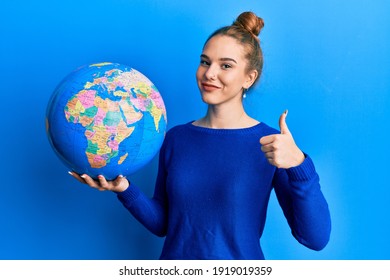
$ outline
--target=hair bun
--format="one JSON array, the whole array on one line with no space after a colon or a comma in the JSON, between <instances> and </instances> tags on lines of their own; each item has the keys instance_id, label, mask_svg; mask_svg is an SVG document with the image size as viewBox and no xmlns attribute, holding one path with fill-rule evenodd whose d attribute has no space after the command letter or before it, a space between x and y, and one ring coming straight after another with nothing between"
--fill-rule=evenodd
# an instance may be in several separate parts
<instances>
[{"instance_id":1,"label":"hair bun","mask_svg":"<svg viewBox=\"0 0 390 280\"><path fill-rule=\"evenodd\" d=\"M236 25L241 27L245 29L256 37L260 34L260 32L264 26L264 22L262 18L258 17L255 13L251 12L242 12L237 18L232 25Z\"/></svg>"}]
</instances>

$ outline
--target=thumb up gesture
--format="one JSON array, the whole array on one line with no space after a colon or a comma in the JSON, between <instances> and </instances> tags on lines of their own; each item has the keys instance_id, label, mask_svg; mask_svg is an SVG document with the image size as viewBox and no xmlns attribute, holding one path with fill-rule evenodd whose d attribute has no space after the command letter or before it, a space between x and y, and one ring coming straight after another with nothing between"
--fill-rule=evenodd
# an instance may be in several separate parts
<instances>
[{"instance_id":1,"label":"thumb up gesture","mask_svg":"<svg viewBox=\"0 0 390 280\"><path fill-rule=\"evenodd\" d=\"M285 169L297 166L303 162L305 157L302 151L296 145L292 135L288 128L286 123L286 119L288 111L287 110L280 116L279 120L280 134L274 134L265 136L260 139L261 149L267 159L269 163L279 168L283 168Z\"/></svg>"}]
</instances>

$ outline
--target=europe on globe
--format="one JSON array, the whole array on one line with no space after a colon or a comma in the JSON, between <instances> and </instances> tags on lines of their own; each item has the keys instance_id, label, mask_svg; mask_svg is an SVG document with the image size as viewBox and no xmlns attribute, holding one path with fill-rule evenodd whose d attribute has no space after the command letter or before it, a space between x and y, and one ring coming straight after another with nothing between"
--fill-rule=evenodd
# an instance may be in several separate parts
<instances>
[{"instance_id":1,"label":"europe on globe","mask_svg":"<svg viewBox=\"0 0 390 280\"><path fill-rule=\"evenodd\" d=\"M80 174L87 174L94 178L101 174L109 180L115 179L119 175L127 176L137 171L151 161L160 149L165 135L167 124L167 116L163 99L155 85L146 77L136 70L121 64L107 62L87 65L74 71L62 80L53 93L48 104L46 114L46 130L49 141L56 154L69 169Z\"/></svg>"}]
</instances>

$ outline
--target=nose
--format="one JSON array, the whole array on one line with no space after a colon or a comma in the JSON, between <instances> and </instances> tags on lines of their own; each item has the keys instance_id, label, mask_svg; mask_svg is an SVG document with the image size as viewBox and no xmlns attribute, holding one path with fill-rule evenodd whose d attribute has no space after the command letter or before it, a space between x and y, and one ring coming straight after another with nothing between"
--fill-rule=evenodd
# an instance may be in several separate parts
<instances>
[{"instance_id":1,"label":"nose","mask_svg":"<svg viewBox=\"0 0 390 280\"><path fill-rule=\"evenodd\" d=\"M207 69L205 73L204 72L204 77L205 75L206 79L211 80L215 80L217 75L217 69L212 65L210 65Z\"/></svg>"}]
</instances>

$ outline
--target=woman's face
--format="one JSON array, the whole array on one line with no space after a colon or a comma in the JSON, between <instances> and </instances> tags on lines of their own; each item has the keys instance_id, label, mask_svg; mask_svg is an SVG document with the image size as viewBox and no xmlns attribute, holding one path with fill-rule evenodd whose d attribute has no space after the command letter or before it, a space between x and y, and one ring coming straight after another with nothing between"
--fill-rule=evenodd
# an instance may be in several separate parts
<instances>
[{"instance_id":1,"label":"woman's face","mask_svg":"<svg viewBox=\"0 0 390 280\"><path fill-rule=\"evenodd\" d=\"M216 35L209 40L205 46L201 55L201 60L196 73L197 83L201 93L204 102L211 105L217 105L231 101L241 101L243 88L249 88L253 83L257 75L257 71L253 70L248 73L247 68L247 60L244 56L245 54L244 49L235 39L228 36Z\"/></svg>"}]
</instances>

